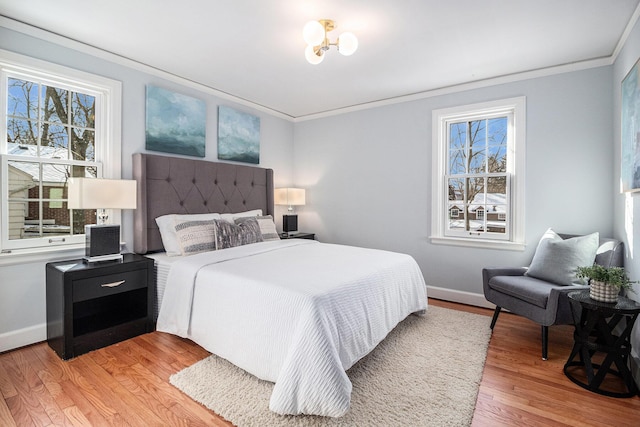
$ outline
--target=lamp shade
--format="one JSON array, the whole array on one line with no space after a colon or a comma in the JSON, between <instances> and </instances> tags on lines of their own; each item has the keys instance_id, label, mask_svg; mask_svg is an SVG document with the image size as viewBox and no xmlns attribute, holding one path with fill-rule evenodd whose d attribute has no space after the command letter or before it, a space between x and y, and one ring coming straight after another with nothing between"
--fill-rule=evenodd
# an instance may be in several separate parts
<instances>
[{"instance_id":1,"label":"lamp shade","mask_svg":"<svg viewBox=\"0 0 640 427\"><path fill-rule=\"evenodd\" d=\"M68 184L68 207L71 209L136 209L136 204L137 184L135 180L99 179L97 178L70 178Z\"/></svg>"},{"instance_id":2,"label":"lamp shade","mask_svg":"<svg viewBox=\"0 0 640 427\"><path fill-rule=\"evenodd\" d=\"M322 62L324 58L324 54L322 53L319 55L315 53L315 49L313 45L308 45L305 50L305 57L310 64L315 65L316 65Z\"/></svg>"},{"instance_id":3,"label":"lamp shade","mask_svg":"<svg viewBox=\"0 0 640 427\"><path fill-rule=\"evenodd\" d=\"M279 188L275 189L274 196L274 203L277 205L283 205L294 206L305 205L305 189L297 188Z\"/></svg>"},{"instance_id":4,"label":"lamp shade","mask_svg":"<svg viewBox=\"0 0 640 427\"><path fill-rule=\"evenodd\" d=\"M340 35L338 39L338 52L345 56L349 56L353 54L357 50L358 46L358 39L353 33L349 32L345 32Z\"/></svg>"},{"instance_id":5,"label":"lamp shade","mask_svg":"<svg viewBox=\"0 0 640 427\"><path fill-rule=\"evenodd\" d=\"M303 38L308 45L316 46L321 44L324 40L325 36L325 30L322 24L318 21L310 21L305 24L303 31Z\"/></svg>"}]
</instances>

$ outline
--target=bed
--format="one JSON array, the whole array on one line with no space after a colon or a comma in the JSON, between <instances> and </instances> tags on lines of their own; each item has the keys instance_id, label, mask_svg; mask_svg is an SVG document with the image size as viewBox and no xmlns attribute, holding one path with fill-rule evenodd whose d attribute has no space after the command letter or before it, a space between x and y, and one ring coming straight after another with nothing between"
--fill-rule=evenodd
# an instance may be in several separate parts
<instances>
[{"instance_id":1,"label":"bed","mask_svg":"<svg viewBox=\"0 0 640 427\"><path fill-rule=\"evenodd\" d=\"M345 371L373 349L399 322L412 313L421 314L427 310L426 288L420 269L411 256L386 251L323 243L304 239L270 240L178 257L166 257L155 217L171 214L193 215L207 213L227 214L258 210L267 215L273 215L273 171L269 169L138 153L133 155L134 177L138 182L138 208L135 213L135 251L153 257L160 272L158 330L191 339L206 349L261 379L275 383L269 406L272 411L281 414L309 414L338 417L347 413L350 404L351 384Z\"/></svg>"}]
</instances>

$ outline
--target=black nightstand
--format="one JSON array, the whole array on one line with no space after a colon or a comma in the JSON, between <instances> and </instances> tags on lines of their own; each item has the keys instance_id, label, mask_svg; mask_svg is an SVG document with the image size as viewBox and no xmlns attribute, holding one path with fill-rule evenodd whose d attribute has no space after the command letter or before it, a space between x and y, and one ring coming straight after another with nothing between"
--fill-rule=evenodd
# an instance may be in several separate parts
<instances>
[{"instance_id":1,"label":"black nightstand","mask_svg":"<svg viewBox=\"0 0 640 427\"><path fill-rule=\"evenodd\" d=\"M90 351L154 330L153 311L155 292L154 265L153 260L137 254L124 254L123 260L94 263L85 263L80 259L50 263L46 265L47 335L48 345L63 359L69 359Z\"/></svg>"},{"instance_id":2,"label":"black nightstand","mask_svg":"<svg viewBox=\"0 0 640 427\"><path fill-rule=\"evenodd\" d=\"M304 239L315 240L315 234L313 233L295 232L297 233L281 233L280 235L280 239L294 239L292 238Z\"/></svg>"}]
</instances>

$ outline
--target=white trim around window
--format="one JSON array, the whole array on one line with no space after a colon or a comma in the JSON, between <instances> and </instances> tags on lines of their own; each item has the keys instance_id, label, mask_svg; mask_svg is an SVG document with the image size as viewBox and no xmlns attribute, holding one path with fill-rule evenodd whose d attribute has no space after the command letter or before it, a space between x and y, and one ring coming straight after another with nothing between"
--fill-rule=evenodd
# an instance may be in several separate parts
<instances>
[{"instance_id":1,"label":"white trim around window","mask_svg":"<svg viewBox=\"0 0 640 427\"><path fill-rule=\"evenodd\" d=\"M526 98L522 96L513 98L435 110L432 113L432 147L433 151L432 170L432 216L430 241L435 244L509 250L525 250L525 165L526 119ZM512 135L507 148L507 172L509 176L509 231L507 240L447 235L448 207L448 194L446 187L448 148L448 124L454 121L499 115L498 114L510 115L513 119L509 131Z\"/></svg>"},{"instance_id":2,"label":"white trim around window","mask_svg":"<svg viewBox=\"0 0 640 427\"><path fill-rule=\"evenodd\" d=\"M0 107L5 113L7 109L7 75L16 78L33 79L65 88L98 95L96 99L96 120L100 120L102 126L96 127L96 143L95 161L99 163L103 178L117 179L121 177L121 146L122 86L121 82L85 72L0 49L0 81L4 85L0 93ZM84 237L81 242L57 245L53 244L45 247L16 248L6 247L0 254L0 265L4 265L34 261L54 259L58 257L79 254L84 247ZM6 120L0 120L0 155L7 155L7 125ZM121 220L120 211L115 209L110 216L113 223L119 224ZM7 196L4 183L2 195Z\"/></svg>"}]
</instances>

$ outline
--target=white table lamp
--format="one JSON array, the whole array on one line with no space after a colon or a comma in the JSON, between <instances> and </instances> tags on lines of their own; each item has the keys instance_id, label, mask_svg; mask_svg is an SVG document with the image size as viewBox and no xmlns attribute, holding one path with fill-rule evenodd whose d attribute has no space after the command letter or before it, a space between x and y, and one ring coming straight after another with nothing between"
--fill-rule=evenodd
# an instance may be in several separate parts
<instances>
[{"instance_id":1,"label":"white table lamp","mask_svg":"<svg viewBox=\"0 0 640 427\"><path fill-rule=\"evenodd\" d=\"M290 234L298 230L297 223L297 215L293 213L293 206L298 206L305 205L306 200L305 193L305 189L297 188L277 188L274 192L274 203L277 205L287 205L289 214L283 216L283 232Z\"/></svg>"},{"instance_id":2,"label":"white table lamp","mask_svg":"<svg viewBox=\"0 0 640 427\"><path fill-rule=\"evenodd\" d=\"M97 225L85 225L86 245L86 253L85 260L92 262L123 259L120 253L120 225L108 225L108 216L105 209L136 209L137 187L135 180L102 179L96 178L70 178L68 182L68 208L73 209L97 209Z\"/></svg>"}]
</instances>

